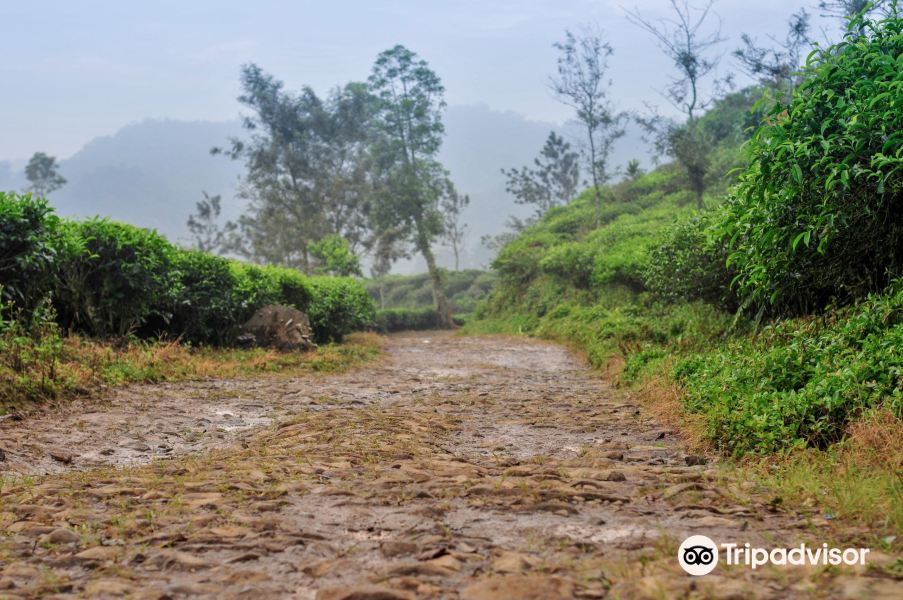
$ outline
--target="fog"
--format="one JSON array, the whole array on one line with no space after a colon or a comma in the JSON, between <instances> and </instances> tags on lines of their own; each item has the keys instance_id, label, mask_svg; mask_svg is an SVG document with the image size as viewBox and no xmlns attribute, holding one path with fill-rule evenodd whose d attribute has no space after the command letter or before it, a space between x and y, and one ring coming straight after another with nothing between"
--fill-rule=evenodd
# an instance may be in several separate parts
<instances>
[{"instance_id":1,"label":"fog","mask_svg":"<svg viewBox=\"0 0 903 600\"><path fill-rule=\"evenodd\" d=\"M400 42L426 59L444 82L448 104L446 145L441 156L461 191L474 197L467 218L473 225L469 266L483 262L477 243L480 234L494 232L518 208L505 194L500 168L518 166L535 156L550 128L563 129L571 114L549 91L548 78L555 68L556 53L551 45L568 29L591 23L603 29L615 50L611 61L612 97L621 110L641 110L651 103L667 115L675 112L662 96L672 66L647 35L625 19L625 9L637 8L652 19L667 15L667 1L553 0L440 1L386 0L320 2L304 1L123 3L94 0L82 2L42 1L3 4L0 19L6 26L0 45L0 132L0 188L21 187L23 161L39 150L62 159L61 171L71 182L52 198L62 214L101 214L156 228L177 240L185 236L184 222L203 190L226 196L227 212L242 210L232 195L240 166L207 155L206 149L237 129L240 66L253 61L295 91L305 84L324 94L335 85L366 78L377 53ZM837 36L837 24L821 18L811 4L764 0L756 2L721 0L714 5L724 38L719 75L738 71L730 56L743 32L765 41L768 35L783 36L788 16L802 5L811 7L815 36ZM620 165L630 158L649 159L634 131L616 145L613 164ZM749 82L738 74L738 85Z\"/></svg>"}]
</instances>

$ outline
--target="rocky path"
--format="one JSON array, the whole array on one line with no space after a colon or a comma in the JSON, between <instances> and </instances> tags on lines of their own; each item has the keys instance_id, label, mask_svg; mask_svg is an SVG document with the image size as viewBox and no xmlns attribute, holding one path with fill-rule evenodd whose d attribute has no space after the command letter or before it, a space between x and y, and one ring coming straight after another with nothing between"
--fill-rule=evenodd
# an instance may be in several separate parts
<instances>
[{"instance_id":1,"label":"rocky path","mask_svg":"<svg viewBox=\"0 0 903 600\"><path fill-rule=\"evenodd\" d=\"M771 567L757 570L719 565L712 574L697 579L684 574L676 560L678 544L690 534L768 547L843 541L844 531L821 519L774 508L718 466L685 454L675 434L660 427L622 392L612 389L560 346L517 338L465 338L435 333L389 337L384 361L352 373L322 378L281 378L129 388L89 411L76 405L67 412L0 424L0 448L5 449L7 477L0 488L0 598L132 597L137 598L297 598L326 600L636 598L903 597L903 583L880 566L893 559L874 551L868 566L851 568Z\"/></svg>"}]
</instances>

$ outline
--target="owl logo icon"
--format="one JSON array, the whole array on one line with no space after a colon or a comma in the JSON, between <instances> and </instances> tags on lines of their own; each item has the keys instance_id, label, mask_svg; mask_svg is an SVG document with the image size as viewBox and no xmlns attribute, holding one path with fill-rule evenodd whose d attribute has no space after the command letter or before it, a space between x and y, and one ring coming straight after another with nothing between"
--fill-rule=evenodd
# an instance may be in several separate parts
<instances>
[{"instance_id":1,"label":"owl logo icon","mask_svg":"<svg viewBox=\"0 0 903 600\"><path fill-rule=\"evenodd\" d=\"M684 540L678 550L678 561L684 571L691 575L700 576L710 573L716 566L718 562L718 549L716 543L706 536L700 535L693 535Z\"/></svg>"}]
</instances>

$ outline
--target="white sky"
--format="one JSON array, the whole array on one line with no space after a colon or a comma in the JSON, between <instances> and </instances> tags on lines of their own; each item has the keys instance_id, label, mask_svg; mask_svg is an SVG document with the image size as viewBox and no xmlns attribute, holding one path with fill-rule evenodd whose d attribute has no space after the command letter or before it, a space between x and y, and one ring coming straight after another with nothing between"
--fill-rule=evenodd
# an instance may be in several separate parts
<instances>
[{"instance_id":1,"label":"white sky","mask_svg":"<svg viewBox=\"0 0 903 600\"><path fill-rule=\"evenodd\" d=\"M536 120L561 121L569 117L568 110L555 102L546 86L557 56L551 46L566 30L594 21L608 34L616 52L611 61L615 99L622 108L639 108L644 100L664 105L656 90L664 88L671 67L646 34L626 21L623 9L637 6L649 16L665 14L667 0L294 0L159 0L142 2L103 0L0 0L0 159L22 159L39 149L65 159L93 137L112 133L124 125L149 117L194 120L225 120L237 117L238 73L241 64L254 61L295 89L307 83L322 93L336 84L365 79L377 53L400 42L427 59L446 84L448 104L484 103L495 109L512 110ZM722 70L735 68L727 54L736 47L742 31L764 39L769 32L783 38L789 14L806 3L790 0L717 0L715 9L720 14L724 36Z\"/></svg>"}]
</instances>

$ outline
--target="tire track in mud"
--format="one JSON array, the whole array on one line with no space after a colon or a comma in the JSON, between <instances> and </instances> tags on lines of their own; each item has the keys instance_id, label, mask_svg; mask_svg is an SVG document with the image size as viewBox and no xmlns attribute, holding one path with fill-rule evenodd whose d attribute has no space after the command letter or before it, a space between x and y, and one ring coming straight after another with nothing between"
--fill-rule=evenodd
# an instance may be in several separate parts
<instances>
[{"instance_id":1,"label":"tire track in mud","mask_svg":"<svg viewBox=\"0 0 903 600\"><path fill-rule=\"evenodd\" d=\"M419 598L506 599L712 597L900 597L901 583L876 571L762 570L721 569L701 579L685 575L675 560L677 545L690 534L763 545L820 541L827 523L759 502L726 469L689 463L679 439L642 412L626 393L612 388L560 346L521 338L465 337L433 333L387 337L385 361L350 373L319 378L279 378L134 387L115 395L89 419L75 410L16 424L17 434L0 427L0 447L22 441L12 454L19 472L51 470L54 476L7 480L0 492L0 597L285 598L384 600ZM46 458L52 444L73 456L71 463Z\"/></svg>"}]
</instances>

